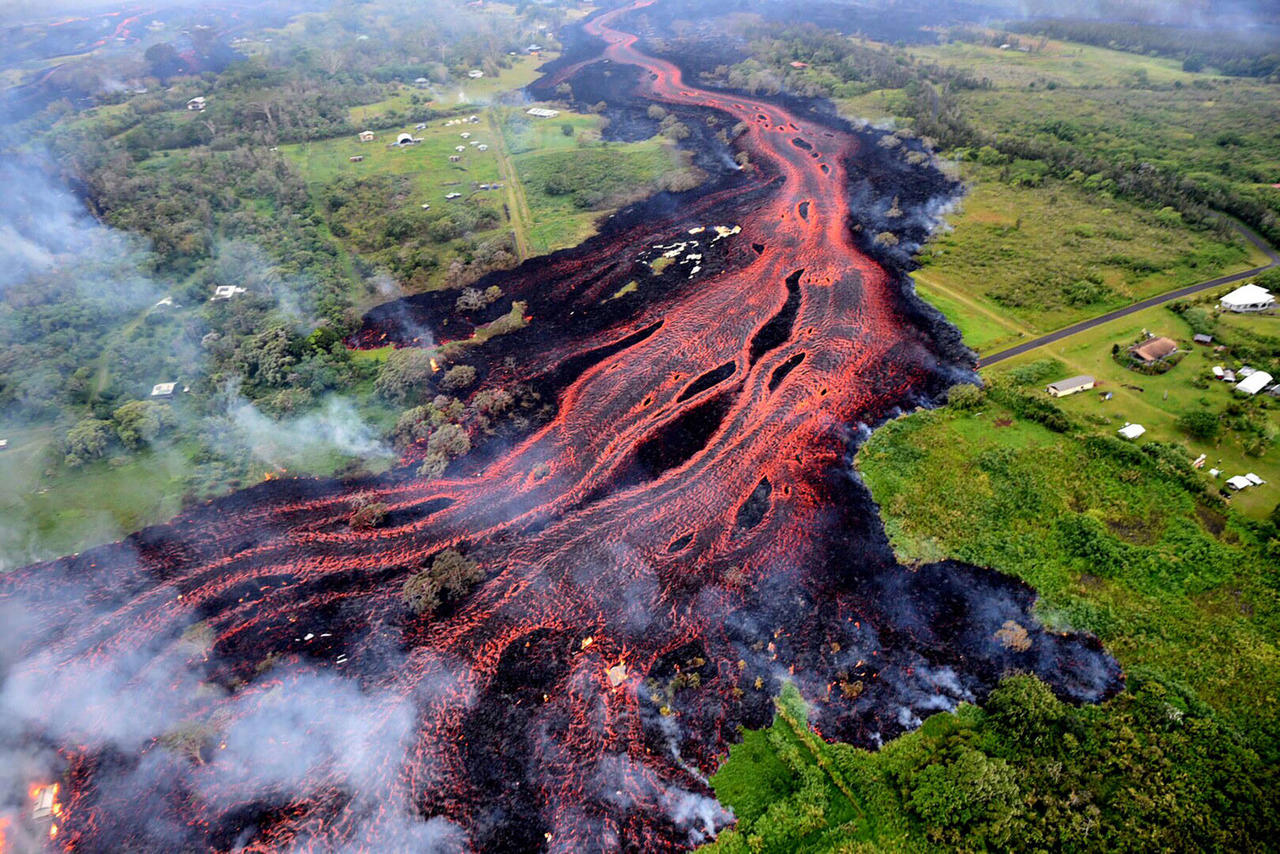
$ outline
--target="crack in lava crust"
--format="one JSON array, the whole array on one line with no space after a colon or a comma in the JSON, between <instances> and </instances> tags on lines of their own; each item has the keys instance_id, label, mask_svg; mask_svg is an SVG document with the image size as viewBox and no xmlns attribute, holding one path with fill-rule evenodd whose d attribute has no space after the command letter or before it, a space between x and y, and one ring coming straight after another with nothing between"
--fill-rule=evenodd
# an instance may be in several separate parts
<instances>
[{"instance_id":1,"label":"crack in lava crust","mask_svg":"<svg viewBox=\"0 0 1280 854\"><path fill-rule=\"evenodd\" d=\"M844 164L860 156L857 136L758 99L708 92L685 83L677 66L643 55L618 21L639 3L590 18L584 29L604 42L603 55L557 72L561 80L602 59L646 70L639 96L668 106L722 112L748 127L737 142L757 165L739 190L755 195L741 217L743 249L731 262L589 338L553 337L534 359L548 376L579 353L634 338L572 376L548 425L453 481L388 478L358 485L390 506L390 526L366 532L346 528L352 486L306 480L262 484L105 547L0 579L0 613L21 629L20 652L0 660L3 709L19 721L0 735L55 749L68 790L58 845L85 850L157 849L530 850L680 849L707 838L730 819L704 782L740 726L767 723L782 680L792 679L811 703L819 732L869 745L897 734L928 712L981 696L1010 668L1034 670L1070 699L1095 700L1118 688L1120 671L1093 639L1044 631L1030 614L1032 591L992 573L950 562L908 570L894 562L868 495L849 473L850 424L874 424L944 388L948 367L896 274L857 248ZM399 600L405 575L445 547L465 549L487 572L475 593L431 621L413 619ZM715 191L676 213L613 234L619 257L670 239L687 217L731 209L734 193ZM572 254L546 264L565 280L537 280L568 293L592 275ZM1030 646L1004 646L995 633L1011 619L1028 630Z\"/></svg>"}]
</instances>

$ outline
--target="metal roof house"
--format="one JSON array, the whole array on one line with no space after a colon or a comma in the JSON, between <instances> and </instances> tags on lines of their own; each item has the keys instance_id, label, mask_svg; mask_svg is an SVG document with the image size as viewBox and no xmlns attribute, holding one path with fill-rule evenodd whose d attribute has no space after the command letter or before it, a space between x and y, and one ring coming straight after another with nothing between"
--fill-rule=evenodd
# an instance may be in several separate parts
<instances>
[{"instance_id":1,"label":"metal roof house","mask_svg":"<svg viewBox=\"0 0 1280 854\"><path fill-rule=\"evenodd\" d=\"M168 382L166 383L159 383L153 386L150 397L154 399L167 399L173 397L176 386L176 382Z\"/></svg>"},{"instance_id":2,"label":"metal roof house","mask_svg":"<svg viewBox=\"0 0 1280 854\"><path fill-rule=\"evenodd\" d=\"M375 135L372 131L364 130L359 133L358 137L361 142L370 142L375 139Z\"/></svg>"},{"instance_id":3,"label":"metal roof house","mask_svg":"<svg viewBox=\"0 0 1280 854\"><path fill-rule=\"evenodd\" d=\"M1235 386L1235 391L1251 396L1266 388L1272 382L1273 376L1265 371L1255 371L1247 376Z\"/></svg>"},{"instance_id":4,"label":"metal roof house","mask_svg":"<svg viewBox=\"0 0 1280 854\"><path fill-rule=\"evenodd\" d=\"M1222 297L1219 304L1223 310L1240 313L1265 311L1275 307L1275 298L1269 291L1253 283L1248 283Z\"/></svg>"},{"instance_id":5,"label":"metal roof house","mask_svg":"<svg viewBox=\"0 0 1280 854\"><path fill-rule=\"evenodd\" d=\"M1095 384L1094 377L1087 375L1080 375L1048 384L1046 388L1047 393L1054 397L1062 397L1094 388Z\"/></svg>"}]
</instances>

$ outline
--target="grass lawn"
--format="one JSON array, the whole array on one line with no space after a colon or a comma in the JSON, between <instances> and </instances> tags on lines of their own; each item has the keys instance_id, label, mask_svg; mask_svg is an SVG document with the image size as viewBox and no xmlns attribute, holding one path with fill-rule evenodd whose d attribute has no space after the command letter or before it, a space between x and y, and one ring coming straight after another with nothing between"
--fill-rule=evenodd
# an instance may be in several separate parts
<instances>
[{"instance_id":1,"label":"grass lawn","mask_svg":"<svg viewBox=\"0 0 1280 854\"><path fill-rule=\"evenodd\" d=\"M1111 199L1070 182L1045 178L1040 186L1016 186L1004 179L1002 167L967 163L964 174L971 184L960 211L949 218L952 229L940 235L920 252L922 267L915 275L921 294L940 308L964 333L967 344L983 354L1014 345L1020 337L1043 333L1174 288L1255 266L1258 262L1250 246L1239 236L1224 238L1214 232L1161 223L1156 213L1121 199Z\"/></svg>"},{"instance_id":2,"label":"grass lawn","mask_svg":"<svg viewBox=\"0 0 1280 854\"><path fill-rule=\"evenodd\" d=\"M487 76L476 80L467 78L453 79L446 83L433 84L424 90L403 83L389 96L374 103L352 107L348 113L353 124L377 125L388 112L402 113L415 108L410 98L417 93L423 100L432 99L419 107L434 114L450 113L471 106L481 106L491 103L495 95L527 86L538 78L537 68L557 57L555 53L544 53L540 56L524 55L512 58L512 67L505 69L496 77Z\"/></svg>"},{"instance_id":3,"label":"grass lawn","mask_svg":"<svg viewBox=\"0 0 1280 854\"><path fill-rule=\"evenodd\" d=\"M962 42L953 42L943 45L910 48L909 53L916 58L965 69L977 79L988 79L997 89L1036 86L1120 86L1142 81L1156 85L1189 84L1200 75L1182 71L1180 61L1145 56L1070 42L1048 40L1042 45L1036 37L1018 36L1022 45L1033 48L1032 52L1009 50Z\"/></svg>"},{"instance_id":4,"label":"grass lawn","mask_svg":"<svg viewBox=\"0 0 1280 854\"><path fill-rule=\"evenodd\" d=\"M102 460L72 471L55 465L53 477L45 477L46 451L53 437L49 430L27 428L6 432L11 446L0 455L0 477L8 486L0 492L0 514L6 522L0 526L0 570L21 566L35 560L47 559L113 540L142 527L167 520L179 511L188 455L178 448L142 452L116 461Z\"/></svg>"},{"instance_id":5,"label":"grass lawn","mask_svg":"<svg viewBox=\"0 0 1280 854\"><path fill-rule=\"evenodd\" d=\"M1218 486L1228 477L1253 471L1269 483L1263 486L1247 489L1229 498L1231 505L1248 516L1263 518L1280 500L1280 447L1272 446L1260 457L1247 455L1241 435L1228 430L1216 441L1194 440L1176 427L1176 419L1185 412L1203 409L1216 414L1240 399L1233 391L1232 384L1212 380L1205 389L1197 388L1191 381L1209 376L1214 365L1236 365L1213 353L1212 348L1191 345L1192 330L1183 319L1165 307L1155 307L1071 337L991 367L983 373L991 377L1046 357L1058 358L1064 365L1061 378L1088 373L1098 380L1098 389L1055 400L1059 407L1101 433L1112 434L1127 422L1142 424L1148 432L1137 442L1159 441L1180 444L1194 456L1207 454L1204 477L1212 467L1224 470ZM1173 338L1192 351L1166 374L1152 376L1136 373L1117 364L1110 353L1113 343L1126 347L1145 330ZM1224 323L1252 329L1271 327L1280 334L1280 317L1234 317ZM1261 396L1247 403L1280 428L1280 401ZM1108 402L1101 399L1102 391L1115 395Z\"/></svg>"}]
</instances>

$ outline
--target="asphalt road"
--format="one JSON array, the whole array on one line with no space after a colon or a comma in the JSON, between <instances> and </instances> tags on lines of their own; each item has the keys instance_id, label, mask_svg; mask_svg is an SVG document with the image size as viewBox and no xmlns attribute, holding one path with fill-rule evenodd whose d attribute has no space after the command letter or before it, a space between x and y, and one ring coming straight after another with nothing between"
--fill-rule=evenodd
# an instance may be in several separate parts
<instances>
[{"instance_id":1,"label":"asphalt road","mask_svg":"<svg viewBox=\"0 0 1280 854\"><path fill-rule=\"evenodd\" d=\"M1257 268L1195 284L1140 301L1097 317L1074 324L980 359L977 367L983 368L1022 354L1145 309L1201 292L1253 277L1265 271L1280 265L1280 254L1250 229L1236 222L1237 228L1269 258L1270 263Z\"/></svg>"}]
</instances>

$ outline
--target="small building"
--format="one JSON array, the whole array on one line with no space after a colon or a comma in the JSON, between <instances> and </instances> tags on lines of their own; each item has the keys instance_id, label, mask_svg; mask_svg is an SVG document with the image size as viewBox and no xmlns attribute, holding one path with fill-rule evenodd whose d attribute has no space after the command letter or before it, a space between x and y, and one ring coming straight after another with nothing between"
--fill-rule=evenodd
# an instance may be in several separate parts
<instances>
[{"instance_id":1,"label":"small building","mask_svg":"<svg viewBox=\"0 0 1280 854\"><path fill-rule=\"evenodd\" d=\"M1225 372L1223 366L1215 366L1212 368L1212 372L1215 378L1221 380L1224 376Z\"/></svg>"},{"instance_id":2,"label":"small building","mask_svg":"<svg viewBox=\"0 0 1280 854\"><path fill-rule=\"evenodd\" d=\"M533 107L526 111L527 115L539 118L554 118L560 115L560 111L552 109L539 107Z\"/></svg>"},{"instance_id":3,"label":"small building","mask_svg":"<svg viewBox=\"0 0 1280 854\"><path fill-rule=\"evenodd\" d=\"M796 69L805 69L809 67L808 63L800 61L793 61L790 63L790 67Z\"/></svg>"},{"instance_id":4,"label":"small building","mask_svg":"<svg viewBox=\"0 0 1280 854\"><path fill-rule=\"evenodd\" d=\"M1134 440L1138 438L1146 432L1145 428L1141 425L1127 423L1117 431L1121 437L1130 440Z\"/></svg>"},{"instance_id":5,"label":"small building","mask_svg":"<svg viewBox=\"0 0 1280 854\"><path fill-rule=\"evenodd\" d=\"M186 105L186 110L191 111L199 112L205 110L207 106L207 99L203 96L198 96L189 100Z\"/></svg>"},{"instance_id":6,"label":"small building","mask_svg":"<svg viewBox=\"0 0 1280 854\"><path fill-rule=\"evenodd\" d=\"M215 287L213 296L210 299L214 301L228 300L246 292L245 288L232 285L223 285Z\"/></svg>"},{"instance_id":7,"label":"small building","mask_svg":"<svg viewBox=\"0 0 1280 854\"><path fill-rule=\"evenodd\" d=\"M34 793L32 815L32 820L37 823L52 822L57 810L57 802L58 784L55 783L37 788Z\"/></svg>"},{"instance_id":8,"label":"small building","mask_svg":"<svg viewBox=\"0 0 1280 854\"><path fill-rule=\"evenodd\" d=\"M1149 364L1164 360L1178 350L1177 342L1164 336L1150 339L1135 347L1131 351L1134 356L1144 362Z\"/></svg>"},{"instance_id":9,"label":"small building","mask_svg":"<svg viewBox=\"0 0 1280 854\"><path fill-rule=\"evenodd\" d=\"M469 132L463 132L459 134L463 140L467 140L471 138L472 134Z\"/></svg>"},{"instance_id":10,"label":"small building","mask_svg":"<svg viewBox=\"0 0 1280 854\"><path fill-rule=\"evenodd\" d=\"M1254 395L1268 386L1272 382L1273 376L1265 371L1255 371L1238 383L1235 387L1235 391L1250 396Z\"/></svg>"},{"instance_id":11,"label":"small building","mask_svg":"<svg viewBox=\"0 0 1280 854\"><path fill-rule=\"evenodd\" d=\"M424 123L417 123L415 126L415 130L419 130L419 131L427 129L427 124L423 122Z\"/></svg>"},{"instance_id":12,"label":"small building","mask_svg":"<svg viewBox=\"0 0 1280 854\"><path fill-rule=\"evenodd\" d=\"M482 143L477 146L477 151L484 152L488 150L488 145Z\"/></svg>"},{"instance_id":13,"label":"small building","mask_svg":"<svg viewBox=\"0 0 1280 854\"><path fill-rule=\"evenodd\" d=\"M417 141L412 135L406 132L398 134L395 144L397 146L409 146L414 145Z\"/></svg>"},{"instance_id":14,"label":"small building","mask_svg":"<svg viewBox=\"0 0 1280 854\"><path fill-rule=\"evenodd\" d=\"M1275 307L1275 298L1269 291L1253 283L1248 283L1222 297L1219 304L1222 310L1241 313L1266 311Z\"/></svg>"},{"instance_id":15,"label":"small building","mask_svg":"<svg viewBox=\"0 0 1280 854\"><path fill-rule=\"evenodd\" d=\"M1233 369L1227 369L1223 371L1221 378L1224 382L1235 383L1237 378Z\"/></svg>"},{"instance_id":16,"label":"small building","mask_svg":"<svg viewBox=\"0 0 1280 854\"><path fill-rule=\"evenodd\" d=\"M530 45L526 46L525 50L527 53L534 54L539 53L544 50L543 46L535 43L531 43Z\"/></svg>"},{"instance_id":17,"label":"small building","mask_svg":"<svg viewBox=\"0 0 1280 854\"><path fill-rule=\"evenodd\" d=\"M7 449L9 442L7 439L0 439L0 451Z\"/></svg>"},{"instance_id":18,"label":"small building","mask_svg":"<svg viewBox=\"0 0 1280 854\"><path fill-rule=\"evenodd\" d=\"M422 203L420 206L422 210L429 210L431 207L430 203Z\"/></svg>"},{"instance_id":19,"label":"small building","mask_svg":"<svg viewBox=\"0 0 1280 854\"><path fill-rule=\"evenodd\" d=\"M484 72L478 69L475 69L468 71L467 76L471 79L479 79L484 77Z\"/></svg>"},{"instance_id":20,"label":"small building","mask_svg":"<svg viewBox=\"0 0 1280 854\"><path fill-rule=\"evenodd\" d=\"M414 80L414 84L417 88L422 89L428 88L430 82L427 78L423 77L419 77Z\"/></svg>"},{"instance_id":21,"label":"small building","mask_svg":"<svg viewBox=\"0 0 1280 854\"><path fill-rule=\"evenodd\" d=\"M456 192L451 192L445 195L446 200L454 200L460 198L463 194Z\"/></svg>"},{"instance_id":22,"label":"small building","mask_svg":"<svg viewBox=\"0 0 1280 854\"><path fill-rule=\"evenodd\" d=\"M364 155L355 155L350 157L349 158L349 162L356 163L362 162L364 159Z\"/></svg>"},{"instance_id":23,"label":"small building","mask_svg":"<svg viewBox=\"0 0 1280 854\"><path fill-rule=\"evenodd\" d=\"M1227 485L1236 491L1240 491L1254 485L1247 477L1238 475L1230 478L1226 481Z\"/></svg>"},{"instance_id":24,"label":"small building","mask_svg":"<svg viewBox=\"0 0 1280 854\"><path fill-rule=\"evenodd\" d=\"M454 163L459 163L461 160L461 156L456 154L449 156L449 162Z\"/></svg>"},{"instance_id":25,"label":"small building","mask_svg":"<svg viewBox=\"0 0 1280 854\"><path fill-rule=\"evenodd\" d=\"M1211 335L1201 333L1193 336L1194 343L1202 345L1207 345L1211 344L1213 340L1213 336Z\"/></svg>"},{"instance_id":26,"label":"small building","mask_svg":"<svg viewBox=\"0 0 1280 854\"><path fill-rule=\"evenodd\" d=\"M168 399L174 396L176 386L176 382L167 382L165 383L159 383L153 386L150 395L151 399Z\"/></svg>"},{"instance_id":27,"label":"small building","mask_svg":"<svg viewBox=\"0 0 1280 854\"><path fill-rule=\"evenodd\" d=\"M455 151L460 153L466 151L466 147L461 145L455 147Z\"/></svg>"},{"instance_id":28,"label":"small building","mask_svg":"<svg viewBox=\"0 0 1280 854\"><path fill-rule=\"evenodd\" d=\"M1081 375L1049 384L1046 388L1047 393L1054 397L1063 397L1094 388L1095 384L1094 377L1087 375Z\"/></svg>"},{"instance_id":29,"label":"small building","mask_svg":"<svg viewBox=\"0 0 1280 854\"><path fill-rule=\"evenodd\" d=\"M479 118L478 115L471 115L466 119L467 123L475 124L479 122Z\"/></svg>"},{"instance_id":30,"label":"small building","mask_svg":"<svg viewBox=\"0 0 1280 854\"><path fill-rule=\"evenodd\" d=\"M360 142L365 143L374 141L375 135L372 131L364 130L359 133L358 135Z\"/></svg>"}]
</instances>

